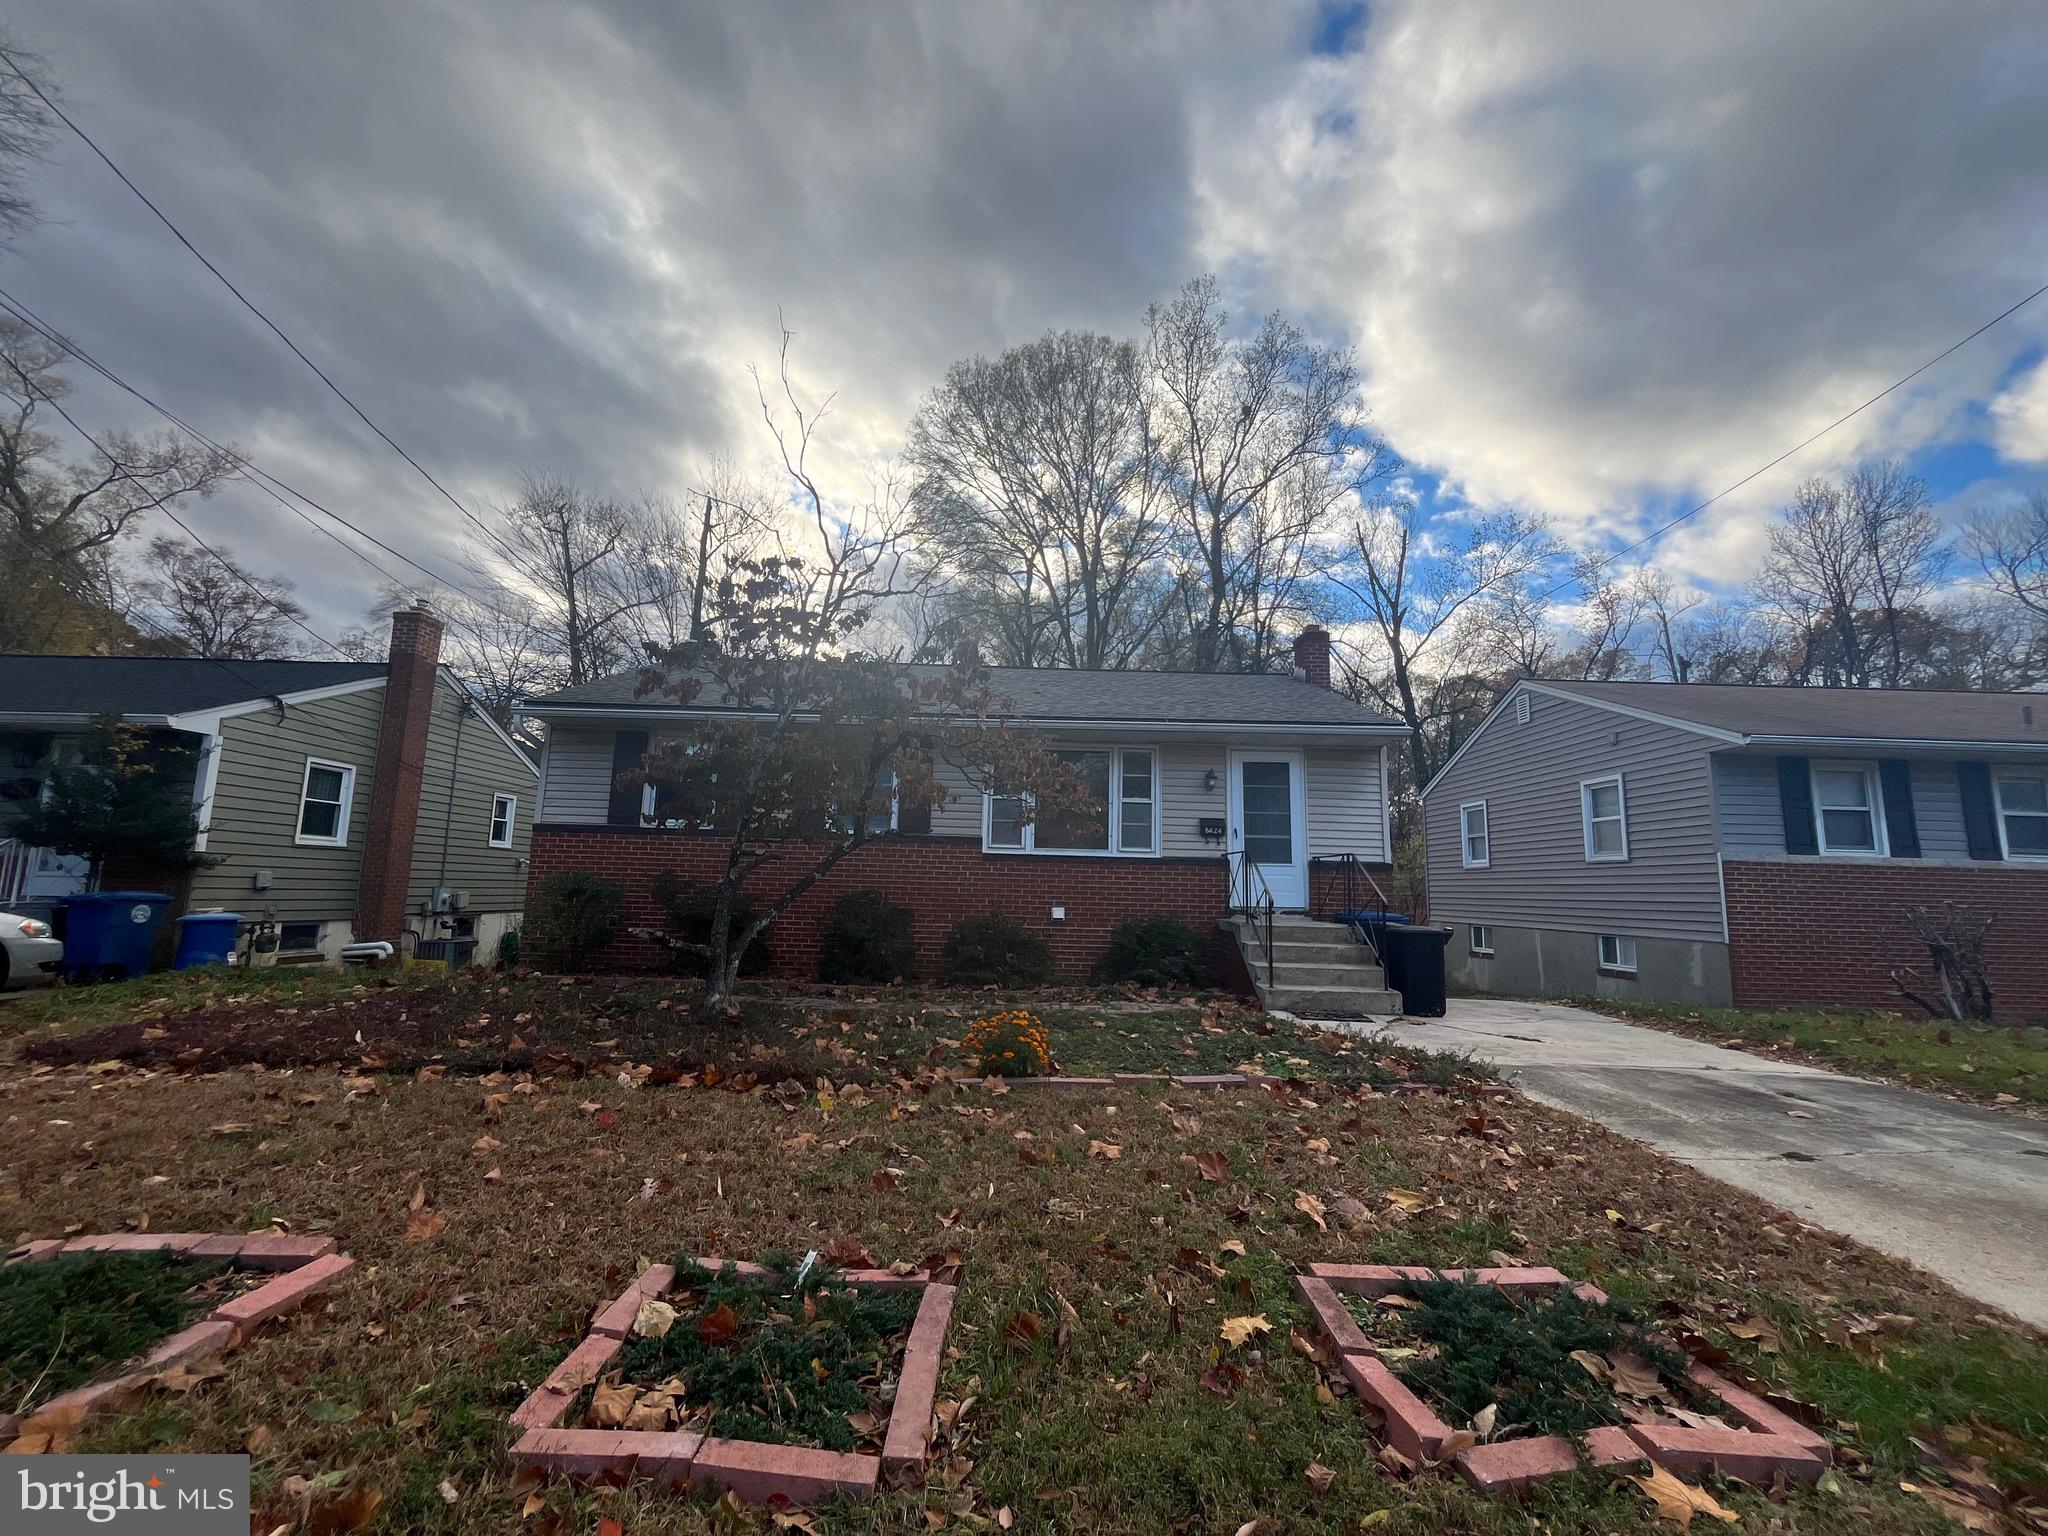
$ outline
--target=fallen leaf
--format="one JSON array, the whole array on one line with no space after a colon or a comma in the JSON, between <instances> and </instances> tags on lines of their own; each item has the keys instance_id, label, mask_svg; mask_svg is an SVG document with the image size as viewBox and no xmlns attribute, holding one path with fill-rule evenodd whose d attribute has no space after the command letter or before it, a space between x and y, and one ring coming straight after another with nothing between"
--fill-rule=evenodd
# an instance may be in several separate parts
<instances>
[{"instance_id":1,"label":"fallen leaf","mask_svg":"<svg viewBox=\"0 0 2048 1536\"><path fill-rule=\"evenodd\" d=\"M1735 1523L1740 1516L1723 1506L1705 1490L1686 1483L1660 1465L1653 1463L1649 1475L1629 1478L1652 1500L1658 1518L1670 1521L1683 1529L1689 1527L1695 1514L1704 1514L1727 1523Z\"/></svg>"},{"instance_id":2,"label":"fallen leaf","mask_svg":"<svg viewBox=\"0 0 2048 1536\"><path fill-rule=\"evenodd\" d=\"M1202 1179L1206 1182L1223 1182L1229 1175L1230 1167L1227 1155L1219 1151L1206 1151L1193 1154L1193 1160Z\"/></svg>"},{"instance_id":3,"label":"fallen leaf","mask_svg":"<svg viewBox=\"0 0 2048 1536\"><path fill-rule=\"evenodd\" d=\"M1319 1459L1311 1461L1305 1470L1304 1476L1312 1490L1319 1497L1328 1493L1334 1482L1336 1474L1334 1469L1324 1464Z\"/></svg>"},{"instance_id":4,"label":"fallen leaf","mask_svg":"<svg viewBox=\"0 0 2048 1536\"><path fill-rule=\"evenodd\" d=\"M678 1316L677 1310L673 1305L652 1297L642 1299L636 1314L632 1330L636 1337L651 1338L661 1338L666 1336Z\"/></svg>"},{"instance_id":5,"label":"fallen leaf","mask_svg":"<svg viewBox=\"0 0 2048 1536\"><path fill-rule=\"evenodd\" d=\"M615 1383L600 1383L593 1388L592 1400L587 1415L589 1427L603 1429L615 1429L624 1426L640 1397L640 1389L630 1385Z\"/></svg>"},{"instance_id":6,"label":"fallen leaf","mask_svg":"<svg viewBox=\"0 0 2048 1536\"><path fill-rule=\"evenodd\" d=\"M415 1205L408 1216L405 1232L405 1240L414 1242L430 1239L440 1234L447 1226L447 1218L443 1213Z\"/></svg>"},{"instance_id":7,"label":"fallen leaf","mask_svg":"<svg viewBox=\"0 0 2048 1536\"><path fill-rule=\"evenodd\" d=\"M1090 1140L1086 1155L1107 1160L1116 1160L1122 1156L1123 1149L1120 1145L1096 1140Z\"/></svg>"},{"instance_id":8,"label":"fallen leaf","mask_svg":"<svg viewBox=\"0 0 2048 1536\"><path fill-rule=\"evenodd\" d=\"M1225 1318L1220 1327L1220 1336L1232 1347L1242 1347L1256 1336L1270 1331L1272 1325L1263 1314Z\"/></svg>"},{"instance_id":9,"label":"fallen leaf","mask_svg":"<svg viewBox=\"0 0 2048 1536\"><path fill-rule=\"evenodd\" d=\"M1324 1218L1327 1208L1320 1199L1303 1191L1297 1190L1293 1204L1295 1209L1306 1215L1321 1230L1327 1230L1327 1224Z\"/></svg>"},{"instance_id":10,"label":"fallen leaf","mask_svg":"<svg viewBox=\"0 0 2048 1536\"><path fill-rule=\"evenodd\" d=\"M696 1330L700 1341L708 1346L722 1343L731 1338L738 1328L740 1319L734 1308L728 1303L722 1303L703 1313L696 1319Z\"/></svg>"}]
</instances>

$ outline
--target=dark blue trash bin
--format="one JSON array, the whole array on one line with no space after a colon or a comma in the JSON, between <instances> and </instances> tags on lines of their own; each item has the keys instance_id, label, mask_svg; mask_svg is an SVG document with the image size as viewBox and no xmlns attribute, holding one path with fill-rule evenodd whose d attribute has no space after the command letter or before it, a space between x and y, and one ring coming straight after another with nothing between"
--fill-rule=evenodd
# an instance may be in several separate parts
<instances>
[{"instance_id":1,"label":"dark blue trash bin","mask_svg":"<svg viewBox=\"0 0 2048 1536\"><path fill-rule=\"evenodd\" d=\"M178 931L172 969L180 970L202 966L231 963L242 915L232 912L215 912L185 915L177 920Z\"/></svg>"},{"instance_id":2,"label":"dark blue trash bin","mask_svg":"<svg viewBox=\"0 0 2048 1536\"><path fill-rule=\"evenodd\" d=\"M171 898L163 893L140 891L100 891L66 898L63 966L65 975L73 981L113 980L146 974L150 969L156 934Z\"/></svg>"}]
</instances>

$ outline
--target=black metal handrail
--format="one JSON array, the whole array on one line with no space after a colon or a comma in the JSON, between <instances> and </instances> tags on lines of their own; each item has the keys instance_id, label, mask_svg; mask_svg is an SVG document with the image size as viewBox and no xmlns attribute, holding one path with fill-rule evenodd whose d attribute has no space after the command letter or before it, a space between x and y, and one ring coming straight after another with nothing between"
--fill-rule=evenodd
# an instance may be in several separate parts
<instances>
[{"instance_id":1,"label":"black metal handrail","mask_svg":"<svg viewBox=\"0 0 2048 1536\"><path fill-rule=\"evenodd\" d=\"M1258 865L1247 856L1245 850L1237 849L1224 853L1230 912L1250 922L1259 936L1266 970L1265 984L1270 988L1276 985L1274 947L1274 915L1276 903L1271 889Z\"/></svg>"},{"instance_id":2,"label":"black metal handrail","mask_svg":"<svg viewBox=\"0 0 2048 1536\"><path fill-rule=\"evenodd\" d=\"M1327 896L1333 885L1342 890L1342 900L1336 909L1384 968L1386 961L1377 934L1385 931L1388 902L1371 871L1355 853L1313 856L1309 860L1312 915L1322 919L1332 912ZM1375 910L1379 920L1377 925L1361 921L1357 913L1369 909L1362 905L1361 885L1371 892L1370 909ZM1325 882L1319 889L1315 878L1317 868L1334 865L1339 872L1338 881Z\"/></svg>"}]
</instances>

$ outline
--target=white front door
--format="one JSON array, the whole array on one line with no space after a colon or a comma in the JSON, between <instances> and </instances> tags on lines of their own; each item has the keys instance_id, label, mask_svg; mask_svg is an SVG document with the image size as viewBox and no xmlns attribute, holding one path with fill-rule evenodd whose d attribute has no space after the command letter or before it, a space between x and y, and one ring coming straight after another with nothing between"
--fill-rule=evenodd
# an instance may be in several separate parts
<instances>
[{"instance_id":1,"label":"white front door","mask_svg":"<svg viewBox=\"0 0 2048 1536\"><path fill-rule=\"evenodd\" d=\"M1308 896L1304 758L1296 751L1233 750L1230 755L1228 847L1242 853L1264 883L1254 882L1252 897L1260 901L1269 890L1275 906L1285 909L1306 909ZM1233 891L1233 900L1244 900L1244 891Z\"/></svg>"}]
</instances>

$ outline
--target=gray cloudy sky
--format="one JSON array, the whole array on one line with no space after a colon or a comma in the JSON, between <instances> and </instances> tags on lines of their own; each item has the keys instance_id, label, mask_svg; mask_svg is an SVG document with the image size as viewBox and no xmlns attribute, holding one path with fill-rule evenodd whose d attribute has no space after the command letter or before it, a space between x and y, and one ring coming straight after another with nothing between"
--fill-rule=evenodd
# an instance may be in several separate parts
<instances>
[{"instance_id":1,"label":"gray cloudy sky","mask_svg":"<svg viewBox=\"0 0 2048 1536\"><path fill-rule=\"evenodd\" d=\"M1759 465L2048 278L2048 10L2036 4L1642 5L1161 3L371 0L315 7L264 0L27 0L14 25L49 61L77 118L176 221L440 478L480 511L532 465L614 491L684 488L713 454L762 452L748 364L773 367L780 305L806 385L838 394L830 440L844 475L892 449L918 396L954 358L1069 325L1133 330L1146 303L1207 268L1247 310L1277 306L1359 350L1376 416L1435 508L1522 503L1592 541L1614 540ZM51 222L0 260L0 282L137 384L409 552L448 559L465 545L460 521L207 276L77 142L64 139L37 184ZM2048 297L1906 392L1670 541L1666 562L1699 578L1740 576L1767 508L1799 478L1877 451L1911 457L1956 508L2048 481ZM291 574L329 635L360 614L379 578L243 487L193 513L258 568ZM143 425L124 404L88 395L98 419Z\"/></svg>"}]
</instances>

